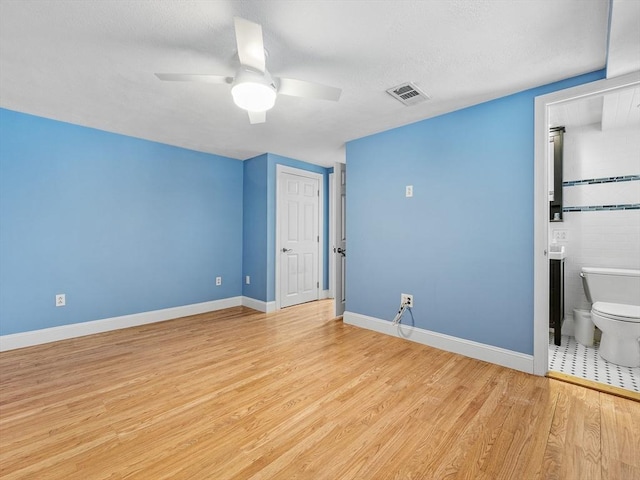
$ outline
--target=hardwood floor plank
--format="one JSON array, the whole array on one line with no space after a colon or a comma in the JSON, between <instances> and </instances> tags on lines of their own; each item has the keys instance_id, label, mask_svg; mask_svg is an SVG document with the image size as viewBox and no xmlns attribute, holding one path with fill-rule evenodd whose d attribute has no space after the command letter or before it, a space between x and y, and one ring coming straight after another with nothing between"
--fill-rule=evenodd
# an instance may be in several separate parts
<instances>
[{"instance_id":1,"label":"hardwood floor plank","mask_svg":"<svg viewBox=\"0 0 640 480\"><path fill-rule=\"evenodd\" d=\"M618 397L601 394L600 399L601 406L600 410L602 427L601 443L602 457L602 480L635 480L640 479L640 403L627 401Z\"/></svg>"},{"instance_id":2,"label":"hardwood floor plank","mask_svg":"<svg viewBox=\"0 0 640 480\"><path fill-rule=\"evenodd\" d=\"M493 381L497 372L492 365L479 362L473 362L461 368L458 372L467 371L469 375L462 388L452 385L451 396L435 409L438 413L433 429L423 443L397 472L397 477L414 476L421 471L428 478L443 478L456 472L458 468L458 464L462 462L467 448L471 448L477 438L482 420L490 416L502 399L503 393L498 381ZM465 398L467 402L464 408L451 409L451 404L459 404L451 398Z\"/></svg>"},{"instance_id":3,"label":"hardwood floor plank","mask_svg":"<svg viewBox=\"0 0 640 480\"><path fill-rule=\"evenodd\" d=\"M348 325L331 317L332 303L325 300L266 314L241 307L0 353L0 477L4 479L250 479L475 479L640 479L640 403L542 377L537 377Z\"/></svg>"}]
</instances>

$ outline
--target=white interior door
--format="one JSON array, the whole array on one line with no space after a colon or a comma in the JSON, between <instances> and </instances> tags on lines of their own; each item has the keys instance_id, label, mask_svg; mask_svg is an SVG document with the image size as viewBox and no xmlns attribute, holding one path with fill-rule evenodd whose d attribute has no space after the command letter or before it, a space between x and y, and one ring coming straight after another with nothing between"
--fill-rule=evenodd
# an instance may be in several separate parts
<instances>
[{"instance_id":1,"label":"white interior door","mask_svg":"<svg viewBox=\"0 0 640 480\"><path fill-rule=\"evenodd\" d=\"M334 213L333 231L334 233L333 246L335 281L334 292L335 317L342 316L345 310L346 290L345 274L346 270L346 165L342 163L336 163L334 169Z\"/></svg>"},{"instance_id":2,"label":"white interior door","mask_svg":"<svg viewBox=\"0 0 640 480\"><path fill-rule=\"evenodd\" d=\"M278 212L280 248L278 253L280 265L279 272L279 289L280 307L286 307L319 299L319 247L320 243L319 220L319 180L315 178L281 172L278 180L279 192Z\"/></svg>"}]
</instances>

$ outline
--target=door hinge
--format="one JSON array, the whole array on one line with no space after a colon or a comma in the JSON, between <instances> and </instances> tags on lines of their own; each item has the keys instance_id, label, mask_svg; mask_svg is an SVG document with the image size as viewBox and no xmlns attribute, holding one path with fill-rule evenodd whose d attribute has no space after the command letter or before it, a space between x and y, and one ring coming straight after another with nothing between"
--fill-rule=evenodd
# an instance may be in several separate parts
<instances>
[{"instance_id":1,"label":"door hinge","mask_svg":"<svg viewBox=\"0 0 640 480\"><path fill-rule=\"evenodd\" d=\"M317 241L319 244L319 234L317 237Z\"/></svg>"},{"instance_id":2,"label":"door hinge","mask_svg":"<svg viewBox=\"0 0 640 480\"><path fill-rule=\"evenodd\" d=\"M319 198L319 190L317 190L317 195Z\"/></svg>"},{"instance_id":3,"label":"door hinge","mask_svg":"<svg viewBox=\"0 0 640 480\"><path fill-rule=\"evenodd\" d=\"M319 288L319 282L317 282L317 288Z\"/></svg>"}]
</instances>

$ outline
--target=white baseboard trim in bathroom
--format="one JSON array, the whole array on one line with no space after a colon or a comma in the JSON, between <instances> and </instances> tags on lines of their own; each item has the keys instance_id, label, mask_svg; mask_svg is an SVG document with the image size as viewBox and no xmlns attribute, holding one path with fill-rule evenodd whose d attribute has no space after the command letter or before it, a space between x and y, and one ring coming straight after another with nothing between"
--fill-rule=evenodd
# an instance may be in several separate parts
<instances>
[{"instance_id":1,"label":"white baseboard trim in bathroom","mask_svg":"<svg viewBox=\"0 0 640 480\"><path fill-rule=\"evenodd\" d=\"M533 356L509 350L419 328L405 325L395 326L389 321L352 312L345 311L343 317L344 323L371 330L392 336L405 339L454 353L521 371L528 373L533 373Z\"/></svg>"},{"instance_id":2,"label":"white baseboard trim in bathroom","mask_svg":"<svg viewBox=\"0 0 640 480\"><path fill-rule=\"evenodd\" d=\"M152 311L60 326L0 336L0 351L5 351L52 342L104 332L158 322L229 308L242 305L242 297L238 296L224 299Z\"/></svg>"},{"instance_id":3,"label":"white baseboard trim in bathroom","mask_svg":"<svg viewBox=\"0 0 640 480\"><path fill-rule=\"evenodd\" d=\"M331 290L321 290L319 294L319 300L322 300L332 298Z\"/></svg>"},{"instance_id":4,"label":"white baseboard trim in bathroom","mask_svg":"<svg viewBox=\"0 0 640 480\"><path fill-rule=\"evenodd\" d=\"M275 301L267 302L259 300L250 297L242 296L242 306L248 307L261 312L268 313L274 312L276 309L276 305Z\"/></svg>"}]
</instances>

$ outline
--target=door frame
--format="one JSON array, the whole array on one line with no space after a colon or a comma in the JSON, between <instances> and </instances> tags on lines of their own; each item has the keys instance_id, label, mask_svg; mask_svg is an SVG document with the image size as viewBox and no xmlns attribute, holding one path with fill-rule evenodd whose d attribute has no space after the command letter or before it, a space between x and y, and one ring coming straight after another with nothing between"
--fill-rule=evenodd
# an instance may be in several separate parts
<instances>
[{"instance_id":1,"label":"door frame","mask_svg":"<svg viewBox=\"0 0 640 480\"><path fill-rule=\"evenodd\" d=\"M346 162L336 162L334 165L332 188L332 207L330 221L332 231L331 240L333 247L329 253L331 259L330 264L332 267L332 274L334 306L334 314L335 318L343 317L346 306L337 301L342 298L342 294L346 289L346 277L344 274L346 267L346 257L343 257L335 251L338 247L342 247L342 240L338 234L343 233L345 241L344 247L346 250L346 228L342 229L346 222L346 211L342 212L342 180L345 179L345 203L346 201L346 172L347 166ZM338 288L338 278L342 279L340 292ZM345 258L345 263L342 262L342 258ZM341 175L344 169L344 177ZM340 271L343 275L338 275Z\"/></svg>"},{"instance_id":2,"label":"door frame","mask_svg":"<svg viewBox=\"0 0 640 480\"><path fill-rule=\"evenodd\" d=\"M317 300L322 298L324 271L324 231L323 227L324 219L324 211L323 207L324 195L324 177L322 174L284 165L276 164L276 198L275 221L275 294L276 310L281 310L280 279L280 258L281 242L280 235L281 207L280 202L281 174L286 173L312 179L317 180L319 193L318 198L318 233L319 237L318 248L317 268L318 296Z\"/></svg>"},{"instance_id":3,"label":"door frame","mask_svg":"<svg viewBox=\"0 0 640 480\"><path fill-rule=\"evenodd\" d=\"M328 287L327 298L334 298L335 282L335 268L333 262L333 247L335 246L334 235L335 226L334 225L335 212L334 185L334 172L330 172L328 175L328 210L328 239L329 243L328 248L328 281L329 279Z\"/></svg>"},{"instance_id":4,"label":"door frame","mask_svg":"<svg viewBox=\"0 0 640 480\"><path fill-rule=\"evenodd\" d=\"M640 72L635 72L610 79L601 80L540 96L535 98L534 175L534 292L533 331L534 335L533 356L533 374L545 376L548 371L549 297L549 268L547 252L548 245L549 213L548 188L548 145L549 109L559 104L602 94L610 91L640 84Z\"/></svg>"}]
</instances>

